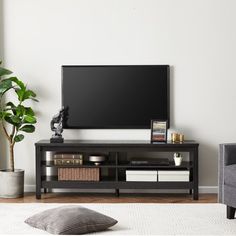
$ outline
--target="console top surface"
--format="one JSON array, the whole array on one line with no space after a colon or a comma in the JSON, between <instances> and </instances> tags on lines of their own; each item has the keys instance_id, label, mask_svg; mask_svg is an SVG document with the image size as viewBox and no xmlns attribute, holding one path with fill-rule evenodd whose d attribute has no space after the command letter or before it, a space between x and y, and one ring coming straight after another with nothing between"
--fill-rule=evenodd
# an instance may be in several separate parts
<instances>
[{"instance_id":1,"label":"console top surface","mask_svg":"<svg viewBox=\"0 0 236 236\"><path fill-rule=\"evenodd\" d=\"M65 139L63 143L50 143L50 140L41 140L34 144L37 146L84 146L82 145L89 146L138 146L165 146L197 146L199 145L196 141L192 140L187 140L181 143L173 143L172 141L162 142L155 142L153 143L149 141L151 140L66 140Z\"/></svg>"}]
</instances>

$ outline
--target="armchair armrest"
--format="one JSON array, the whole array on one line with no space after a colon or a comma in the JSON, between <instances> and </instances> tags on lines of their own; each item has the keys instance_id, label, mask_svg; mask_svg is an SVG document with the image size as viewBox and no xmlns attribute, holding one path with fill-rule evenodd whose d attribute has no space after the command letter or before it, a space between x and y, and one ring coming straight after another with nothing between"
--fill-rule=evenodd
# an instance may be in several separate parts
<instances>
[{"instance_id":1,"label":"armchair armrest","mask_svg":"<svg viewBox=\"0 0 236 236\"><path fill-rule=\"evenodd\" d=\"M224 144L220 144L220 154L219 158L221 163L220 164L224 166L229 165L236 164L236 143L228 143Z\"/></svg>"},{"instance_id":2,"label":"armchair armrest","mask_svg":"<svg viewBox=\"0 0 236 236\"><path fill-rule=\"evenodd\" d=\"M218 169L218 200L220 203L224 203L224 172L225 166L229 165L236 164L236 143L229 143L225 144L220 144L219 147Z\"/></svg>"}]
</instances>

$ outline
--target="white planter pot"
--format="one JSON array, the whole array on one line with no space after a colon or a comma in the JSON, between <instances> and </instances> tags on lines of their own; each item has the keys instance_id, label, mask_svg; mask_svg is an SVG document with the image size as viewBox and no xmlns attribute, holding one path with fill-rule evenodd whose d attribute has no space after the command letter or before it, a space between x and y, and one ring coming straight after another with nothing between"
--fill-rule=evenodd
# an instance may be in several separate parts
<instances>
[{"instance_id":1,"label":"white planter pot","mask_svg":"<svg viewBox=\"0 0 236 236\"><path fill-rule=\"evenodd\" d=\"M174 157L174 161L176 166L180 166L182 162L182 159L184 158L180 157Z\"/></svg>"},{"instance_id":2,"label":"white planter pot","mask_svg":"<svg viewBox=\"0 0 236 236\"><path fill-rule=\"evenodd\" d=\"M15 169L14 173L8 170L0 170L0 198L16 198L23 197L24 195L24 170L19 169Z\"/></svg>"}]
</instances>

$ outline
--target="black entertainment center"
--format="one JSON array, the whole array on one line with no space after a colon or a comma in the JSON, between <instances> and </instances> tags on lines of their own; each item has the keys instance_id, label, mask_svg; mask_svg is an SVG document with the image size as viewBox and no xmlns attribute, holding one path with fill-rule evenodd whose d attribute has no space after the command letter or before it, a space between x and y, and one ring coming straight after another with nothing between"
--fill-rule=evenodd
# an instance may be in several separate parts
<instances>
[{"instance_id":1,"label":"black entertainment center","mask_svg":"<svg viewBox=\"0 0 236 236\"><path fill-rule=\"evenodd\" d=\"M46 193L48 189L62 188L67 189L73 188L88 189L114 189L118 197L120 189L188 189L193 196L194 201L198 199L198 148L199 144L193 141L169 142L159 142L167 140L167 130L170 126L170 96L169 65L81 65L79 66L62 66L62 108L59 114L54 116L51 122L51 130L55 132L50 140L43 140L36 143L36 197L40 200L42 187ZM62 136L63 129L150 129L152 119L152 129L155 125L155 143L148 141L117 141L113 140L103 141L64 140ZM162 152L172 152L172 157L167 160L161 158L156 154ZM142 159L130 158L134 152L144 155ZM189 153L188 160L182 162L181 152ZM47 152L55 154L49 162L45 157ZM55 170L53 175L47 176L48 167ZM150 161L145 153L154 154L154 158ZM160 139L163 135L163 126L166 139ZM62 161L59 156L67 156ZM153 120L160 122L159 127ZM73 165L76 161L80 165ZM178 156L181 160L176 162ZM104 161L98 163L99 159ZM175 158L173 163L173 153ZM61 163L60 167L56 163Z\"/></svg>"},{"instance_id":2,"label":"black entertainment center","mask_svg":"<svg viewBox=\"0 0 236 236\"><path fill-rule=\"evenodd\" d=\"M52 143L48 140L43 140L36 143L36 198L41 199L41 193L42 187L45 191L48 189L58 188L67 189L73 188L78 189L114 189L119 196L119 189L189 189L191 194L193 189L193 199L198 200L198 148L199 144L193 141L186 141L183 143L170 143L172 142L152 144L148 141L91 141L71 140L67 140L63 143ZM45 176L43 169L50 167L58 168L51 162L46 162L44 158L47 151L55 152L84 153L106 153L108 156L107 162L95 167L101 170L105 169L108 170L106 176L101 176L100 181L58 181L58 177L57 175L49 177ZM138 169L149 170L190 170L190 179L186 182L147 182L143 181L129 182L125 180L125 170L130 169L137 169L137 166L132 166L127 160L127 154L131 152L189 152L189 161L182 162L181 166L176 166L171 162L169 166L147 165L139 166ZM94 164L85 161L82 166L76 166L76 168L94 168ZM75 166L70 166L68 167L75 168Z\"/></svg>"}]
</instances>

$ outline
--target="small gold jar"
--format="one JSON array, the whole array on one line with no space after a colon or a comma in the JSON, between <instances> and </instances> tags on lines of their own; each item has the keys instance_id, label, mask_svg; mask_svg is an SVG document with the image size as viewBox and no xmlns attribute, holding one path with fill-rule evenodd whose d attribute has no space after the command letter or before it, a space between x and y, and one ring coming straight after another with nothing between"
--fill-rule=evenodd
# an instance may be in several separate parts
<instances>
[{"instance_id":1,"label":"small gold jar","mask_svg":"<svg viewBox=\"0 0 236 236\"><path fill-rule=\"evenodd\" d=\"M172 142L178 142L179 140L179 134L177 133L172 133L171 136Z\"/></svg>"},{"instance_id":2,"label":"small gold jar","mask_svg":"<svg viewBox=\"0 0 236 236\"><path fill-rule=\"evenodd\" d=\"M180 142L184 142L184 135L182 134L179 135L179 140Z\"/></svg>"}]
</instances>

